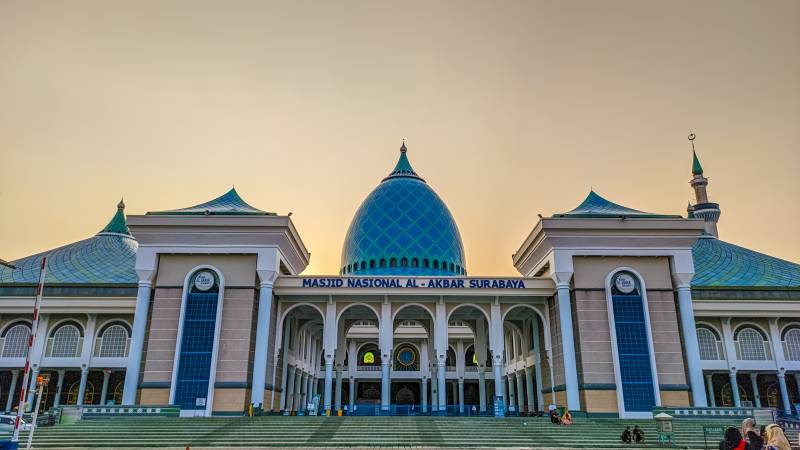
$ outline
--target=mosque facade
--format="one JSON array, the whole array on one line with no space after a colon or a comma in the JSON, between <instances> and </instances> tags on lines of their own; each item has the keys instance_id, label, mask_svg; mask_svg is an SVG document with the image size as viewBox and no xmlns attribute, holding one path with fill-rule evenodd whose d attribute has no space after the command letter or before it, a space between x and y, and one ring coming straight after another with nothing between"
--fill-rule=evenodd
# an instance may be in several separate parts
<instances>
[{"instance_id":1,"label":"mosque facade","mask_svg":"<svg viewBox=\"0 0 800 450\"><path fill-rule=\"evenodd\" d=\"M32 374L47 374L51 380L41 399L43 409L64 405L177 405L184 416L240 415L251 406L275 413L384 415L421 414L531 414L554 405L594 415L647 418L656 407L768 407L792 414L800 403L800 266L720 240L717 229L721 205L710 201L703 169L695 153L690 184L696 195L685 216L642 212L611 202L593 191L574 209L538 219L511 258L520 277L486 277L471 273L455 218L444 201L412 167L404 143L396 166L367 196L354 215L344 240L338 275L302 275L311 257L290 217L261 210L246 203L235 190L193 207L125 216L122 201L110 222L95 236L0 266L0 407L10 412L17 404L31 329L32 311L42 258L47 257L44 298L31 358Z\"/></svg>"}]
</instances>

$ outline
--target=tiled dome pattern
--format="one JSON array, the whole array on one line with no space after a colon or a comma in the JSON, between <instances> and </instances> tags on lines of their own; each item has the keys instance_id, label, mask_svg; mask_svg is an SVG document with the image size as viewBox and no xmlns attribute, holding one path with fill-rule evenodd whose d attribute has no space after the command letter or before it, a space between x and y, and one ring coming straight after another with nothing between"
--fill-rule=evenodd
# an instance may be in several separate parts
<instances>
[{"instance_id":1,"label":"tiled dome pattern","mask_svg":"<svg viewBox=\"0 0 800 450\"><path fill-rule=\"evenodd\" d=\"M452 276L466 274L463 245L456 223L444 202L411 168L403 151L397 168L370 193L355 214L345 238L340 271L343 275L369 275Z\"/></svg>"}]
</instances>

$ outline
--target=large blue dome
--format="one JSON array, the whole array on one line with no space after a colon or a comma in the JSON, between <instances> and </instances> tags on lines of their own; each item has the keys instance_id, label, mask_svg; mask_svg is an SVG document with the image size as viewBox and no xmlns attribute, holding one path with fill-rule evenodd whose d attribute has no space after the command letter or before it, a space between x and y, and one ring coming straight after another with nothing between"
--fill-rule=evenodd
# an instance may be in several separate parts
<instances>
[{"instance_id":1,"label":"large blue dome","mask_svg":"<svg viewBox=\"0 0 800 450\"><path fill-rule=\"evenodd\" d=\"M406 156L406 148L403 144L399 161L394 169L367 197L356 212L348 230L344 243L340 272L344 275L368 275L453 276L466 274L464 252L458 228L448 208L442 200L412 168Z\"/></svg>"}]
</instances>

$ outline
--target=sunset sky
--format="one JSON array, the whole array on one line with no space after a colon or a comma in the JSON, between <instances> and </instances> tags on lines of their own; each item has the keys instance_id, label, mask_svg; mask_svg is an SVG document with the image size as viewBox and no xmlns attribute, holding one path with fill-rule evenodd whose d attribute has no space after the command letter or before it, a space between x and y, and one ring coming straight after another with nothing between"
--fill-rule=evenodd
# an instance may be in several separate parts
<instances>
[{"instance_id":1,"label":"sunset sky","mask_svg":"<svg viewBox=\"0 0 800 450\"><path fill-rule=\"evenodd\" d=\"M107 223L123 195L129 214L191 206L222 194L232 186L254 207L291 216L312 256L306 274L337 273L344 235L357 206L394 166L402 138L406 138L412 165L446 202L461 229L470 274L515 275L511 257L541 215L572 210L591 189L625 206L652 212L683 214L691 197L691 148L685 136L693 130L712 200L721 204L720 238L798 263L800 257L800 1L692 1L308 2L0 1L0 258L11 260L91 236Z\"/></svg>"}]
</instances>

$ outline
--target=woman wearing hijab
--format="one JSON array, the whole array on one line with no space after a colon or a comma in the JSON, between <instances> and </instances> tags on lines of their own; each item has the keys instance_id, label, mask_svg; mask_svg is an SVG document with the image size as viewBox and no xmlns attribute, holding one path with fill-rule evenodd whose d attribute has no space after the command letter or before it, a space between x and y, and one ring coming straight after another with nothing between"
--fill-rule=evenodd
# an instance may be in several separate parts
<instances>
[{"instance_id":1,"label":"woman wearing hijab","mask_svg":"<svg viewBox=\"0 0 800 450\"><path fill-rule=\"evenodd\" d=\"M760 430L756 430L756 421L752 418L746 418L742 423L742 434L748 445L750 450L761 450L764 445L764 441L760 434Z\"/></svg>"},{"instance_id":2,"label":"woman wearing hijab","mask_svg":"<svg viewBox=\"0 0 800 450\"><path fill-rule=\"evenodd\" d=\"M766 431L767 437L767 450L791 450L791 447L783 431L777 424L772 424L767 427Z\"/></svg>"},{"instance_id":3,"label":"woman wearing hijab","mask_svg":"<svg viewBox=\"0 0 800 450\"><path fill-rule=\"evenodd\" d=\"M719 450L750 450L743 438L741 432L737 428L733 427L729 427L725 432L723 440L719 444Z\"/></svg>"},{"instance_id":4,"label":"woman wearing hijab","mask_svg":"<svg viewBox=\"0 0 800 450\"><path fill-rule=\"evenodd\" d=\"M568 426L572 424L572 417L571 413L567 410L565 408L565 412L561 419L561 424L565 426Z\"/></svg>"}]
</instances>

